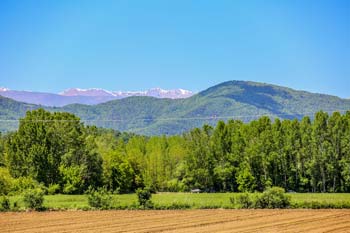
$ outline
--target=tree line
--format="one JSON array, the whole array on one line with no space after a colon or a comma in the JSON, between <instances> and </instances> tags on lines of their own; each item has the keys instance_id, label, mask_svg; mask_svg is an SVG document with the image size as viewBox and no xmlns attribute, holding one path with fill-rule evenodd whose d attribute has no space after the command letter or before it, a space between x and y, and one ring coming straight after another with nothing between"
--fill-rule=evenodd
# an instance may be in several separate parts
<instances>
[{"instance_id":1,"label":"tree line","mask_svg":"<svg viewBox=\"0 0 350 233\"><path fill-rule=\"evenodd\" d=\"M315 114L314 118L305 117L301 120L283 120L264 117L247 123L237 120L219 121L215 127L205 125L201 128L196 128L182 135L168 136L153 136L149 137L83 125L79 118L70 113L58 112L52 113L41 109L28 111L25 117L21 119L17 131L1 135L0 148L0 193L6 194L28 186L39 184L60 193L73 194L83 193L90 188L104 187L108 190L117 193L128 193L147 186L154 191L187 191L197 188L207 192L246 192L263 191L272 186L277 186L296 192L350 192L350 111L343 115L337 112L330 115L321 111Z\"/></svg>"}]
</instances>

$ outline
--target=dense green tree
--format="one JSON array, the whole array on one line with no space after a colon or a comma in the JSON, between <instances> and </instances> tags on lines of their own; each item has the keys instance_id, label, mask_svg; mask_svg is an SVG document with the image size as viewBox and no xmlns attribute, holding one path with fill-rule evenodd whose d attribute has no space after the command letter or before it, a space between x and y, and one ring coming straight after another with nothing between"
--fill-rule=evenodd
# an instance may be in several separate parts
<instances>
[{"instance_id":1,"label":"dense green tree","mask_svg":"<svg viewBox=\"0 0 350 233\"><path fill-rule=\"evenodd\" d=\"M59 181L59 172L58 170L61 158L69 146L66 147L62 142L63 138L58 138L62 135L58 133L63 127L59 129L56 129L53 115L41 109L29 113L28 111L25 118L21 119L18 131L13 134L11 138L7 141L6 154L6 161L11 173L15 177L26 176L30 176L37 180L46 184L55 183ZM59 144L54 143L54 141L58 142ZM75 118L74 116L69 114L70 116Z\"/></svg>"},{"instance_id":2,"label":"dense green tree","mask_svg":"<svg viewBox=\"0 0 350 233\"><path fill-rule=\"evenodd\" d=\"M311 184L312 182L313 191L317 191L326 192L327 173L326 173L327 159L330 147L328 129L327 131L328 118L328 114L321 111L316 114L313 126L313 144L314 148L313 148L312 171L312 177Z\"/></svg>"},{"instance_id":3,"label":"dense green tree","mask_svg":"<svg viewBox=\"0 0 350 233\"><path fill-rule=\"evenodd\" d=\"M14 177L29 176L47 186L51 184L62 183L66 190L72 190L72 192L80 192L89 185L99 185L100 181L101 165L102 161L98 153L94 150L94 146L88 136L84 134L84 127L78 118L71 114L67 113L51 113L41 109L26 113L26 117L20 120L19 129L7 140L6 147L6 164Z\"/></svg>"},{"instance_id":4,"label":"dense green tree","mask_svg":"<svg viewBox=\"0 0 350 233\"><path fill-rule=\"evenodd\" d=\"M197 128L191 131L187 134L185 136L187 143L188 154L185 158L187 167L186 176L184 181L186 185L190 188L211 189L213 188L213 180L214 158L211 152L209 144L209 140L212 134L212 129L209 125L204 125L202 129Z\"/></svg>"},{"instance_id":5,"label":"dense green tree","mask_svg":"<svg viewBox=\"0 0 350 233\"><path fill-rule=\"evenodd\" d=\"M311 169L312 161L312 125L311 121L309 117L304 117L300 123L301 142L300 155L300 178L299 187L297 191L308 192L306 191L311 191L311 175L312 167Z\"/></svg>"},{"instance_id":6,"label":"dense green tree","mask_svg":"<svg viewBox=\"0 0 350 233\"><path fill-rule=\"evenodd\" d=\"M340 179L341 177L340 170L341 172L340 165L343 155L341 143L343 137L344 139L344 134L345 130L343 121L342 117L339 112L335 112L329 117L328 124L328 128L330 144L330 147L327 159L326 171L328 175L327 180L330 182L327 191L333 192L337 192L341 186Z\"/></svg>"},{"instance_id":7,"label":"dense green tree","mask_svg":"<svg viewBox=\"0 0 350 233\"><path fill-rule=\"evenodd\" d=\"M341 192L350 192L350 111L349 111L344 115L343 115L342 119L344 131L343 137L341 139L341 150L342 152L341 157L339 162L340 172L340 178L339 176L340 182L340 186L339 188Z\"/></svg>"},{"instance_id":8,"label":"dense green tree","mask_svg":"<svg viewBox=\"0 0 350 233\"><path fill-rule=\"evenodd\" d=\"M134 190L145 187L145 185L150 186L152 185L150 184L145 184L146 169L147 163L147 153L146 148L147 142L147 138L142 136L135 136L130 139L126 145L126 156L135 174L132 186Z\"/></svg>"},{"instance_id":9,"label":"dense green tree","mask_svg":"<svg viewBox=\"0 0 350 233\"><path fill-rule=\"evenodd\" d=\"M21 120L17 131L0 136L0 165L2 173L0 182L6 193L18 188L22 181L30 180L31 185L21 185L28 187L37 182L41 183L48 187L54 185L59 186L59 192L68 193L82 193L90 187L95 189L102 186L113 192L126 193L147 187L154 191L188 191L196 187L204 191L228 192L246 192L263 191L273 186L279 186L285 189L300 192L350 192L350 111L343 115L337 112L330 115L325 112L318 112L313 119L305 116L301 121L276 119L272 121L268 116L246 123L237 120L219 121L215 128L205 124L202 128L196 128L182 135L148 137L103 129L91 126L85 127L76 116L68 113L52 113L39 109L27 113L26 117Z\"/></svg>"}]
</instances>

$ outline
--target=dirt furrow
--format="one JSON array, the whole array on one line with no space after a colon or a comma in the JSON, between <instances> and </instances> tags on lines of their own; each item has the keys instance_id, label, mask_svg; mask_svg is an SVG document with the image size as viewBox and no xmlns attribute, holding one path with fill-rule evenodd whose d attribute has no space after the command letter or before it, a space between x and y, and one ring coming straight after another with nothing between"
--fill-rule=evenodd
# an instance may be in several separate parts
<instances>
[{"instance_id":1,"label":"dirt furrow","mask_svg":"<svg viewBox=\"0 0 350 233\"><path fill-rule=\"evenodd\" d=\"M173 210L169 211L69 211L47 212L9 213L0 213L0 232L19 232L23 233L42 232L155 232L350 232L350 210Z\"/></svg>"}]
</instances>

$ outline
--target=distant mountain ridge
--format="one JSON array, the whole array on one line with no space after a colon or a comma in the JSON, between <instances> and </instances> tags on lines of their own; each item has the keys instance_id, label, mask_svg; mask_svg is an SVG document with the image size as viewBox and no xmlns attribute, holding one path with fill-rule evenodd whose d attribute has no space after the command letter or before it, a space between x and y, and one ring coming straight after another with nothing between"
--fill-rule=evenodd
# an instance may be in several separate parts
<instances>
[{"instance_id":1,"label":"distant mountain ridge","mask_svg":"<svg viewBox=\"0 0 350 233\"><path fill-rule=\"evenodd\" d=\"M7 88L0 88L0 95L6 97L13 99L17 101L41 105L55 107L61 107L70 104L82 104L93 105L103 103L111 100L120 99L132 96L149 96L159 98L171 98L169 99L187 98L193 95L192 91L182 89L166 90L160 88L156 88L150 89L146 91L137 91L133 92L131 91L108 91L103 89L97 88L86 89L74 88L68 89L58 94L38 92L24 91L11 90Z\"/></svg>"},{"instance_id":2,"label":"distant mountain ridge","mask_svg":"<svg viewBox=\"0 0 350 233\"><path fill-rule=\"evenodd\" d=\"M124 98L132 96L147 96L159 98L167 98L174 99L183 98L187 98L193 95L193 92L188 90L180 89L166 90L159 88L154 88L144 91L109 91L102 89L98 88L84 89L76 88L72 88L64 91L60 93L60 95L67 96L112 96L122 98Z\"/></svg>"},{"instance_id":3,"label":"distant mountain ridge","mask_svg":"<svg viewBox=\"0 0 350 233\"><path fill-rule=\"evenodd\" d=\"M180 134L195 127L200 127L204 124L214 125L219 120L237 119L247 122L263 116L268 116L272 118L293 119L301 119L304 115L312 116L317 112L321 110L329 112L339 111L343 113L350 110L350 100L328 95L295 90L290 88L263 83L242 81L229 81L209 88L188 98L180 99L158 98L146 96L134 96L115 100L95 105L72 104L62 107L44 107L50 111L66 111L77 115L87 124L148 135L173 134ZM3 97L0 101L0 119L17 119L25 115L25 110L39 108L39 105L30 105L14 101ZM3 124L0 129L4 130L15 129Z\"/></svg>"}]
</instances>

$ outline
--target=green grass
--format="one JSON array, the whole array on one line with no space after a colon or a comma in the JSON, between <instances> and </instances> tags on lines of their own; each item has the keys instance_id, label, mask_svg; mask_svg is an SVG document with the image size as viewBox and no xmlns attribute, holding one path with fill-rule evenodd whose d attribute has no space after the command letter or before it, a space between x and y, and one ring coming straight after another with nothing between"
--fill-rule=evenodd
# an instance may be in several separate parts
<instances>
[{"instance_id":1,"label":"green grass","mask_svg":"<svg viewBox=\"0 0 350 233\"><path fill-rule=\"evenodd\" d=\"M309 202L313 201L328 202L332 203L343 202L350 202L350 193L294 193L292 194L287 194L290 195L292 197L292 201L299 202Z\"/></svg>"},{"instance_id":2,"label":"green grass","mask_svg":"<svg viewBox=\"0 0 350 233\"><path fill-rule=\"evenodd\" d=\"M349 209L350 207L350 194L348 193L296 193L294 194L288 194L291 196L292 206L295 208L315 208L313 209L322 208L345 208Z\"/></svg>"},{"instance_id":3,"label":"green grass","mask_svg":"<svg viewBox=\"0 0 350 233\"><path fill-rule=\"evenodd\" d=\"M238 193L202 193L198 194L184 193L161 193L152 195L152 201L155 205L156 208L164 209L169 208L189 208L194 209L227 208L236 208L236 206L232 205L230 201L230 197L238 196ZM294 194L286 194L291 196L292 207L296 208L331 208L331 206L337 206L334 208L350 208L350 193L326 194L316 193L318 194L308 193L296 193ZM45 195L44 207L48 209L89 209L87 195ZM113 195L113 207L121 209L136 208L137 200L136 194L124 194L122 195ZM17 202L20 210L24 210L24 205L21 196L12 196L10 199L11 203Z\"/></svg>"},{"instance_id":4,"label":"green grass","mask_svg":"<svg viewBox=\"0 0 350 233\"><path fill-rule=\"evenodd\" d=\"M229 198L238 194L234 193L202 193L198 194L184 193L161 193L159 194L153 195L152 200L156 205L166 206L172 203L176 203L190 206L195 209L206 208L227 208L232 207L232 205Z\"/></svg>"},{"instance_id":5,"label":"green grass","mask_svg":"<svg viewBox=\"0 0 350 233\"><path fill-rule=\"evenodd\" d=\"M59 209L80 209L87 208L89 207L86 195L49 195L44 197L44 206L48 208Z\"/></svg>"}]
</instances>

